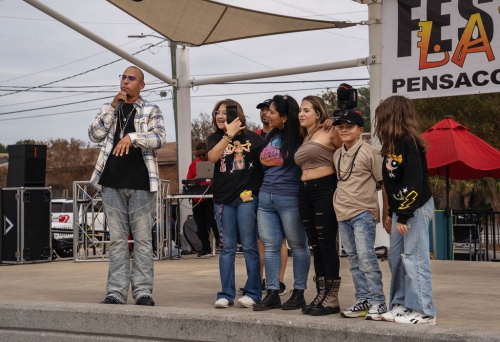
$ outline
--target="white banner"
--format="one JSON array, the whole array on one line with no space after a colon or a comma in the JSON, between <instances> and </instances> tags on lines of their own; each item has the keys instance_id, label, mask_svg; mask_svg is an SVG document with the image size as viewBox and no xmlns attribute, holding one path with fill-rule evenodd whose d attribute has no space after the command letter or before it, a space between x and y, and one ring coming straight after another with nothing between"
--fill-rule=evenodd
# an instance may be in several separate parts
<instances>
[{"instance_id":1,"label":"white banner","mask_svg":"<svg viewBox=\"0 0 500 342\"><path fill-rule=\"evenodd\" d=\"M480 93L500 92L500 0L385 0L383 4L382 67L382 99L397 94L413 98L450 96Z\"/></svg>"}]
</instances>

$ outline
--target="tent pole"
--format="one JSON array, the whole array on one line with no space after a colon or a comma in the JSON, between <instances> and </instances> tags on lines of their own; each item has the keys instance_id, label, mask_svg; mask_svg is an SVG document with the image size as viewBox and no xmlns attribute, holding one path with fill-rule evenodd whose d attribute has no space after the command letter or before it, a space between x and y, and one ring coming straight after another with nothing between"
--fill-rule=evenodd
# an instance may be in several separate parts
<instances>
[{"instance_id":1,"label":"tent pole","mask_svg":"<svg viewBox=\"0 0 500 342\"><path fill-rule=\"evenodd\" d=\"M449 193L450 188L449 179L449 165L446 165L446 205L445 209L446 227L446 238L447 246L446 248L447 252L448 260L452 260L450 245L451 241L450 237L449 222L450 218L450 214Z\"/></svg>"},{"instance_id":2,"label":"tent pole","mask_svg":"<svg viewBox=\"0 0 500 342\"><path fill-rule=\"evenodd\" d=\"M373 119L375 115L375 111L382 99L381 97L382 63L381 65L382 47L382 1L373 1L371 2L366 2L368 5L368 16L369 38L369 56L368 60L370 76L370 106L371 144L378 149L380 149L381 145L374 135Z\"/></svg>"},{"instance_id":3,"label":"tent pole","mask_svg":"<svg viewBox=\"0 0 500 342\"><path fill-rule=\"evenodd\" d=\"M191 102L190 65L189 48L181 44L176 50L177 100L177 124L176 128L177 144L178 172L178 179L179 193L182 193L182 180L186 177L192 158L191 134L187 133L191 131ZM179 214L178 223L185 223L189 214L191 214L191 210L183 206L179 205Z\"/></svg>"}]
</instances>

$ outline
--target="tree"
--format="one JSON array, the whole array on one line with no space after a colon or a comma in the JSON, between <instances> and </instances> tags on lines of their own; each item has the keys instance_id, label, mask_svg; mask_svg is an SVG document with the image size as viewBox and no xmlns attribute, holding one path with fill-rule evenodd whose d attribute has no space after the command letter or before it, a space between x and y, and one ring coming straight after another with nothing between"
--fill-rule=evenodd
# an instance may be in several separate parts
<instances>
[{"instance_id":1,"label":"tree","mask_svg":"<svg viewBox=\"0 0 500 342\"><path fill-rule=\"evenodd\" d=\"M195 149L198 143L203 142L207 142L208 136L213 132L212 119L211 115L204 113L200 113L199 118L192 120L191 128L192 134L192 149Z\"/></svg>"},{"instance_id":2,"label":"tree","mask_svg":"<svg viewBox=\"0 0 500 342\"><path fill-rule=\"evenodd\" d=\"M326 88L326 91L322 91L318 96L322 98L324 100L327 107L327 112L329 117L333 116L334 111L337 110L337 105L338 107L337 100L337 96L336 92L333 92L330 88Z\"/></svg>"},{"instance_id":3,"label":"tree","mask_svg":"<svg viewBox=\"0 0 500 342\"><path fill-rule=\"evenodd\" d=\"M64 139L51 139L48 143L46 185L52 187L53 191L61 191L67 189L70 195L72 194L73 182L89 180L91 176L99 150L98 148L91 149L90 144L73 138L69 141Z\"/></svg>"},{"instance_id":4,"label":"tree","mask_svg":"<svg viewBox=\"0 0 500 342\"><path fill-rule=\"evenodd\" d=\"M47 143L43 141L36 141L32 139L26 139L24 140L20 140L15 143L15 145L26 145L24 144L33 145L46 145Z\"/></svg>"},{"instance_id":5,"label":"tree","mask_svg":"<svg viewBox=\"0 0 500 342\"><path fill-rule=\"evenodd\" d=\"M64 139L52 139L47 142L47 151L46 186L52 187L53 197L57 197L57 191L68 190L69 195L72 195L73 181L85 181L90 179L99 151L97 148L90 148L90 144L74 138L69 141ZM4 186L6 183L7 167L0 167L0 185ZM42 143L31 140L21 140L20 144L40 144Z\"/></svg>"},{"instance_id":6,"label":"tree","mask_svg":"<svg viewBox=\"0 0 500 342\"><path fill-rule=\"evenodd\" d=\"M8 151L7 146L4 145L0 143L0 153L8 153Z\"/></svg>"}]
</instances>

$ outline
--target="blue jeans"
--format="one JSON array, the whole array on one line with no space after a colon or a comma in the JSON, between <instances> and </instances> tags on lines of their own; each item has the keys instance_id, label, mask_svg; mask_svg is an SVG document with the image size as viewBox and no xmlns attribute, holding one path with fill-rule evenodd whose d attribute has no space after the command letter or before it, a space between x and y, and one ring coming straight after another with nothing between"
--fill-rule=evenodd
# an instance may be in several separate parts
<instances>
[{"instance_id":1,"label":"blue jeans","mask_svg":"<svg viewBox=\"0 0 500 342\"><path fill-rule=\"evenodd\" d=\"M223 246L220 252L219 263L219 268L222 290L217 293L217 299L224 298L233 303L236 295L235 278L235 259L237 247L237 231L239 231L247 273L247 280L243 290L243 294L249 297L257 303L262 299L260 271L260 261L257 243L257 230L256 215L258 203L258 196L252 195L252 201L247 202L243 202L240 197L228 203L214 205L214 212L220 234L221 246Z\"/></svg>"},{"instance_id":2,"label":"blue jeans","mask_svg":"<svg viewBox=\"0 0 500 342\"><path fill-rule=\"evenodd\" d=\"M279 290L279 273L281 265L281 257L280 250L283 237L285 237L292 252L293 257L294 289L300 289L305 290L307 287L307 278L310 266L310 255L307 236L302 221L299 210L298 201L298 197L294 196L285 196L263 192L259 192L259 205L257 215L259 236L264 247L265 272L267 289Z\"/></svg>"},{"instance_id":3,"label":"blue jeans","mask_svg":"<svg viewBox=\"0 0 500 342\"><path fill-rule=\"evenodd\" d=\"M132 295L135 301L145 296L152 296L154 271L153 266L152 231L156 210L157 193L143 190L121 189L103 187L102 194L103 205L110 233L109 264L108 280L106 289L107 295L114 298L121 303L126 303L130 282L132 286ZM130 261L128 239L129 230L133 235L134 241L134 250L132 264L132 268L130 272Z\"/></svg>"},{"instance_id":4,"label":"blue jeans","mask_svg":"<svg viewBox=\"0 0 500 342\"><path fill-rule=\"evenodd\" d=\"M432 300L432 282L430 260L428 227L431 220L434 208L434 203L432 198L414 212L414 216L407 221L408 233L404 235L399 234L396 230L397 215L393 213L390 241L390 247L388 255L389 264L392 276L390 295L390 308L395 304L402 304L407 308L433 317L437 312Z\"/></svg>"},{"instance_id":5,"label":"blue jeans","mask_svg":"<svg viewBox=\"0 0 500 342\"><path fill-rule=\"evenodd\" d=\"M376 221L368 211L364 211L353 218L343 221L339 221L339 225L342 242L345 251L348 255L349 262L355 288L355 295L356 299L367 299L372 304L385 303L386 299L383 291L382 274L378 263L374 245L375 241L376 227Z\"/></svg>"}]
</instances>

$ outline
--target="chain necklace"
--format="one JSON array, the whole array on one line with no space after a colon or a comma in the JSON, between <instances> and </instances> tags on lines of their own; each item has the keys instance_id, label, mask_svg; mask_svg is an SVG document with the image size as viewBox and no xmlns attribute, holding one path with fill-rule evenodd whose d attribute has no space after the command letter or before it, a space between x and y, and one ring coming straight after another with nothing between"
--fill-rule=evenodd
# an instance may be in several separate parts
<instances>
[{"instance_id":1,"label":"chain necklace","mask_svg":"<svg viewBox=\"0 0 500 342\"><path fill-rule=\"evenodd\" d=\"M124 132L132 113L133 112L135 108L132 108L127 117L124 116L122 108L120 108L120 112L119 119L121 115L122 120L119 120L120 126L120 132L119 137L120 141L124 136Z\"/></svg>"},{"instance_id":2,"label":"chain necklace","mask_svg":"<svg viewBox=\"0 0 500 342\"><path fill-rule=\"evenodd\" d=\"M343 181L347 181L350 177L352 173L354 165L355 160L359 151L362 146L362 144L361 144L356 151L353 156L353 158L350 164L347 169L343 173L343 175L341 174L342 172L340 168L342 155L342 151L339 156L337 170L338 168L338 180ZM343 148L345 147L340 147Z\"/></svg>"}]
</instances>

